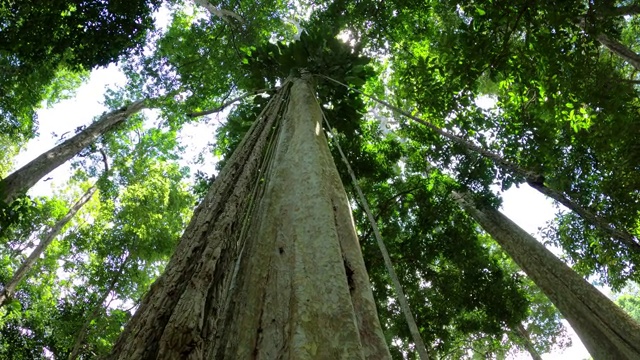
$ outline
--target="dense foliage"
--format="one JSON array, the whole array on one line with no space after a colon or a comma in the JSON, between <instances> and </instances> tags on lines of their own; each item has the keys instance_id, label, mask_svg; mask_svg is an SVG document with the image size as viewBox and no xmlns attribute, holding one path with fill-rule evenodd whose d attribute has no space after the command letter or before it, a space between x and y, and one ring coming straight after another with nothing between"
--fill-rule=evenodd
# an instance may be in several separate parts
<instances>
[{"instance_id":1,"label":"dense foliage","mask_svg":"<svg viewBox=\"0 0 640 360\"><path fill-rule=\"evenodd\" d=\"M148 30L153 28L152 12L158 9L161 0L111 1L101 0L79 1L58 0L54 1L4 1L0 8L0 75L0 131L16 136L33 137L35 129L33 119L36 111L43 101L50 105L62 99L73 96L73 90L78 87L90 69L100 66L106 66L118 60L120 56L131 53L143 45Z\"/></svg>"},{"instance_id":2,"label":"dense foliage","mask_svg":"<svg viewBox=\"0 0 640 360\"><path fill-rule=\"evenodd\" d=\"M545 241L560 247L576 272L621 290L628 280L639 281L640 249L640 167L638 78L631 62L602 45L600 34L620 42L631 52L638 50L638 8L623 1L590 5L579 1L543 2L494 0L396 1L259 2L245 1L212 3L212 12L184 0L165 3L172 20L166 29L153 31L152 12L159 9L161 1L55 1L45 3L16 1L0 6L0 150L0 177L8 174L11 160L34 134L33 116L43 100L51 103L69 96L93 68L119 62L129 81L125 88L108 90L106 104L114 109L133 99L152 98L158 122L139 114L97 140L73 160L74 173L66 187L47 197L23 197L0 208L0 285L9 282L19 266L51 227L63 218L75 200L93 184L99 192L68 222L0 313L0 357L24 359L76 357L94 358L107 353L143 294L165 266L194 207L273 92L287 77L311 74L330 128L325 128L344 184L352 196L356 191L335 144L341 145L377 220L423 337L435 357L450 359L501 356L517 349L543 353L568 344L557 310L466 213L451 200L451 191L468 190L484 205L499 207L501 192L527 185L563 196L599 222L565 209L541 232ZM417 356L362 205L352 197L354 217L388 344L397 359ZM210 152L218 158L217 167L190 168L179 139L182 129L196 123L209 125ZM633 316L638 316L638 293L629 292L617 302ZM228 111L221 126L196 116L204 110ZM423 120L419 123L399 114L400 109ZM611 229L629 236L613 237Z\"/></svg>"}]
</instances>

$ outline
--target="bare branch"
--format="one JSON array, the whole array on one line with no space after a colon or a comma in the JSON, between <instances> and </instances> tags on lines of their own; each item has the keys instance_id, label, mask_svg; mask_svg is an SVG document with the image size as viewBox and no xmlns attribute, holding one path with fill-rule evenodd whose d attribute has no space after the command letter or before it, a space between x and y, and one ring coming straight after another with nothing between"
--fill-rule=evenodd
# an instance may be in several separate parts
<instances>
[{"instance_id":1,"label":"bare branch","mask_svg":"<svg viewBox=\"0 0 640 360\"><path fill-rule=\"evenodd\" d=\"M250 96L256 95L262 93L275 91L279 88L273 88L269 89L263 89L252 91L241 96L235 98L223 103L223 104L216 108L199 112L193 112L186 115L191 118L203 116L219 112L223 110L230 105L236 102L244 99Z\"/></svg>"},{"instance_id":2,"label":"bare branch","mask_svg":"<svg viewBox=\"0 0 640 360\"><path fill-rule=\"evenodd\" d=\"M101 154L103 158L103 162L105 167L105 173L107 173L109 172L109 168L108 159L106 154L104 150L105 149L100 149L99 151Z\"/></svg>"}]
</instances>

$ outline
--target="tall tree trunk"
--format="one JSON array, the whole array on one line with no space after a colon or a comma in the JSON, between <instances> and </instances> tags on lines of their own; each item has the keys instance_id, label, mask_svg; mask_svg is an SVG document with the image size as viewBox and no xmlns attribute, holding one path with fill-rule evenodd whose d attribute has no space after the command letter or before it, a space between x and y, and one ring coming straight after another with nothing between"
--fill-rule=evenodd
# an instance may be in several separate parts
<instances>
[{"instance_id":1,"label":"tall tree trunk","mask_svg":"<svg viewBox=\"0 0 640 360\"><path fill-rule=\"evenodd\" d=\"M4 288L0 293L0 307L4 306L12 296L20 282L25 278L27 274L32 268L40 256L57 236L61 231L62 229L91 198L95 192L97 188L93 185L69 210L67 214L55 223L55 224L31 253L27 259L23 262L10 281L6 284Z\"/></svg>"},{"instance_id":2,"label":"tall tree trunk","mask_svg":"<svg viewBox=\"0 0 640 360\"><path fill-rule=\"evenodd\" d=\"M516 328L516 332L517 336L521 338L523 342L523 345L528 352L531 356L533 360L542 360L542 358L535 348L533 343L531 340L529 333L522 323L519 323Z\"/></svg>"},{"instance_id":3,"label":"tall tree trunk","mask_svg":"<svg viewBox=\"0 0 640 360\"><path fill-rule=\"evenodd\" d=\"M330 154L322 128L322 114L307 80L298 79L284 85L255 123L216 180L198 208L165 272L154 284L114 347L111 359L388 359L390 355L383 336L345 192Z\"/></svg>"},{"instance_id":4,"label":"tall tree trunk","mask_svg":"<svg viewBox=\"0 0 640 360\"><path fill-rule=\"evenodd\" d=\"M99 316L101 311L105 308L105 302L109 295L115 288L129 259L128 255L119 267L114 277L107 288L102 294L100 298L96 303L91 313L87 316L83 325L77 333L73 348L68 358L70 360L75 360L78 356L82 346L85 342L91 322Z\"/></svg>"},{"instance_id":5,"label":"tall tree trunk","mask_svg":"<svg viewBox=\"0 0 640 360\"><path fill-rule=\"evenodd\" d=\"M564 205L582 218L613 238L617 239L628 247L630 251L640 253L640 244L632 234L624 230L612 226L609 222L588 209L581 206L564 194L564 193L549 187L543 183L539 182L528 181L529 186L552 199L553 199Z\"/></svg>"},{"instance_id":6,"label":"tall tree trunk","mask_svg":"<svg viewBox=\"0 0 640 360\"><path fill-rule=\"evenodd\" d=\"M112 129L132 115L147 107L145 99L133 103L126 107L107 113L79 133L41 155L0 181L0 200L8 204L12 202L17 197L28 190L47 174L76 155L83 149L92 143L96 138Z\"/></svg>"},{"instance_id":7,"label":"tall tree trunk","mask_svg":"<svg viewBox=\"0 0 640 360\"><path fill-rule=\"evenodd\" d=\"M576 332L594 359L640 359L640 325L632 319L610 300L555 256L534 238L497 210L486 207L480 208L467 196L454 193L454 197L461 205L500 245L503 249L548 297L568 321Z\"/></svg>"},{"instance_id":8,"label":"tall tree trunk","mask_svg":"<svg viewBox=\"0 0 640 360\"><path fill-rule=\"evenodd\" d=\"M598 34L596 37L599 42L611 52L621 58L627 62L637 70L640 70L640 56L628 47L604 34Z\"/></svg>"}]
</instances>

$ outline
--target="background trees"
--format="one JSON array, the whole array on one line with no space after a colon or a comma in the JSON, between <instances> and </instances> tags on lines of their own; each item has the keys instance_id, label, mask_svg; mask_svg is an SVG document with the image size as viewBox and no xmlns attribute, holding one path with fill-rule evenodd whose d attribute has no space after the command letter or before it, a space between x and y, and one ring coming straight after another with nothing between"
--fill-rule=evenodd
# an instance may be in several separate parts
<instances>
[{"instance_id":1,"label":"background trees","mask_svg":"<svg viewBox=\"0 0 640 360\"><path fill-rule=\"evenodd\" d=\"M7 2L0 10L2 33L0 37L0 67L2 75L0 79L0 110L2 117L0 124L3 133L11 134L16 139L33 137L37 128L33 117L43 101L52 104L61 99L72 96L72 92L81 82L89 70L98 66L106 66L118 60L120 56L139 50L145 39L148 30L153 27L151 13L158 8L160 1L154 0L128 1L62 1L49 1Z\"/></svg>"},{"instance_id":2,"label":"background trees","mask_svg":"<svg viewBox=\"0 0 640 360\"><path fill-rule=\"evenodd\" d=\"M293 69L302 67L360 89L502 159L495 161L345 87L317 77L317 92L332 127L371 205L424 338L436 357L459 358L473 354L501 354L516 346L526 347L526 335L540 353L562 341L558 314L484 232L448 198L452 189L470 191L479 204L498 207L500 193L517 184L557 193L594 217L564 210L543 232L545 240L561 247L576 272L621 289L629 278L637 281L638 201L637 90L634 63L605 45L603 36L636 50L636 22L631 5L624 2L588 5L581 2L548 3L500 1L408 2L333 1L317 6L271 2L210 3L210 10L191 11L192 3L170 3L172 22L164 32L147 33L157 2L58 2L47 8L30 2L3 8L0 18L7 31L0 36L0 56L7 70L0 89L4 94L1 146L16 152L34 132L30 117L42 100L66 97L89 69L120 59L130 81L126 88L110 92L108 104L114 110L137 100L154 97L159 121L133 116L124 126L100 135L74 159L77 170L65 194L48 198L22 198L3 209L3 285L13 274L21 258L38 243L39 237L64 214L81 189L97 181L98 195L63 231L5 311L1 350L33 358L48 350L60 358L73 352L88 357L106 353L152 279L160 273L197 197L201 198L217 170L209 167L188 192L178 137L184 125L202 120L187 115L216 108L245 93L272 92ZM358 199L352 201L363 251L388 344L396 358L414 350ZM231 107L225 123L208 135L222 167L267 100L260 95L244 97ZM336 161L347 191L354 191L345 167ZM102 151L111 159L112 172L102 175ZM88 328L85 340L60 329ZM306 30L294 43L298 30L291 21L300 22ZM491 108L476 105L481 98L494 100ZM148 51L128 50L145 43ZM352 55L365 55L371 60L354 60ZM341 33L348 46L335 39Z\"/></svg>"}]
</instances>

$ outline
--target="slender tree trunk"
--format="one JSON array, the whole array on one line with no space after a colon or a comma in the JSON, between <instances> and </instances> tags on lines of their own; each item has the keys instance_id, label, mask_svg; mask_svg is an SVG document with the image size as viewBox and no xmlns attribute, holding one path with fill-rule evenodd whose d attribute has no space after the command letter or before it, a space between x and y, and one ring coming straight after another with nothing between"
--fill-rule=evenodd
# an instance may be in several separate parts
<instances>
[{"instance_id":1,"label":"slender tree trunk","mask_svg":"<svg viewBox=\"0 0 640 360\"><path fill-rule=\"evenodd\" d=\"M602 231L626 245L632 252L640 253L640 244L633 235L626 231L614 227L601 217L598 216L591 211L581 206L559 191L549 187L542 183L536 182L528 181L529 185L543 194L559 202Z\"/></svg>"},{"instance_id":2,"label":"slender tree trunk","mask_svg":"<svg viewBox=\"0 0 640 360\"><path fill-rule=\"evenodd\" d=\"M516 328L516 332L518 336L522 339L524 348L530 353L533 360L542 360L542 358L535 348L533 343L531 340L529 333L521 322Z\"/></svg>"},{"instance_id":3,"label":"slender tree trunk","mask_svg":"<svg viewBox=\"0 0 640 360\"><path fill-rule=\"evenodd\" d=\"M416 122L425 126L441 136L458 144L470 151L481 155L507 171L524 178L528 184L538 191L564 205L568 208L612 238L624 243L632 251L640 254L640 243L636 237L631 234L628 230L615 227L606 219L598 215L593 211L581 205L574 201L562 191L553 188L544 182L544 176L535 172L526 169L517 164L506 159L499 154L492 152L481 147L468 140L444 130L437 126L405 111L382 100L370 96L356 89L352 89L359 93ZM349 86L328 77L324 78L344 86L351 89Z\"/></svg>"},{"instance_id":4,"label":"slender tree trunk","mask_svg":"<svg viewBox=\"0 0 640 360\"><path fill-rule=\"evenodd\" d=\"M4 288L0 293L0 307L4 306L12 296L20 282L25 278L27 274L32 268L38 259L55 238L58 236L62 229L91 198L96 191L96 187L92 186L69 210L67 214L62 219L58 220L55 224L31 253L27 259L22 263L20 267L15 273L10 281L6 284Z\"/></svg>"},{"instance_id":5,"label":"slender tree trunk","mask_svg":"<svg viewBox=\"0 0 640 360\"><path fill-rule=\"evenodd\" d=\"M104 303L110 294L115 288L130 257L127 257L119 267L113 279L98 301L95 305L93 310L85 320L81 329L77 332L77 336L72 350L68 358L70 360L75 360L79 354L80 350L86 339L91 322L98 317L100 313L105 307Z\"/></svg>"},{"instance_id":6,"label":"slender tree trunk","mask_svg":"<svg viewBox=\"0 0 640 360\"><path fill-rule=\"evenodd\" d=\"M345 192L330 154L322 128L322 114L308 81L298 79L284 85L255 123L214 183L198 208L165 272L152 287L114 347L111 359L388 359L390 355L383 336Z\"/></svg>"},{"instance_id":7,"label":"slender tree trunk","mask_svg":"<svg viewBox=\"0 0 640 360\"><path fill-rule=\"evenodd\" d=\"M616 40L612 39L604 34L598 34L596 37L599 42L611 52L621 58L627 62L637 70L640 70L640 56L632 50Z\"/></svg>"},{"instance_id":8,"label":"slender tree trunk","mask_svg":"<svg viewBox=\"0 0 640 360\"><path fill-rule=\"evenodd\" d=\"M47 174L76 155L83 149L92 143L96 138L112 129L132 115L147 107L146 106L146 100L141 100L133 103L126 107L106 114L79 133L62 143L41 155L0 181L0 200L8 204L12 202L17 197L28 190Z\"/></svg>"},{"instance_id":9,"label":"slender tree trunk","mask_svg":"<svg viewBox=\"0 0 640 360\"><path fill-rule=\"evenodd\" d=\"M568 321L576 332L594 359L630 359L640 359L640 325L632 319L610 300L556 257L534 238L497 210L490 208L479 208L466 196L454 193L454 197L461 205L480 225L487 232L498 242L503 249L548 297Z\"/></svg>"}]
</instances>

